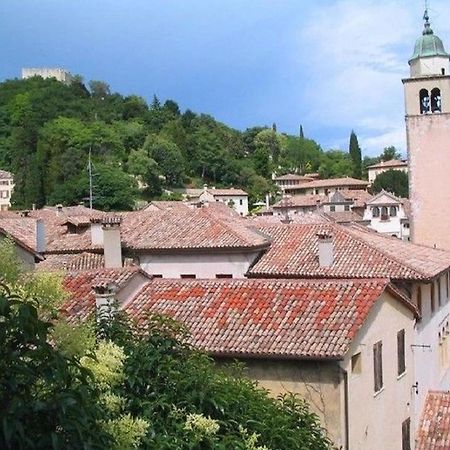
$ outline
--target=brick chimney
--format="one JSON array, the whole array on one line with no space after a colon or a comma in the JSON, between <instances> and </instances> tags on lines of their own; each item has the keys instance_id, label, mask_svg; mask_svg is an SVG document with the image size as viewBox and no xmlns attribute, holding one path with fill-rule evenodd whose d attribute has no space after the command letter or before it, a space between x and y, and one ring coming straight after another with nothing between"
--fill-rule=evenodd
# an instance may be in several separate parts
<instances>
[{"instance_id":1,"label":"brick chimney","mask_svg":"<svg viewBox=\"0 0 450 450\"><path fill-rule=\"evenodd\" d=\"M118 216L107 216L102 219L103 242L105 263L105 268L118 268L122 267L122 253L120 229L122 218Z\"/></svg>"},{"instance_id":2,"label":"brick chimney","mask_svg":"<svg viewBox=\"0 0 450 450\"><path fill-rule=\"evenodd\" d=\"M320 267L332 267L334 260L334 253L332 235L328 233L317 233L318 241L318 255L319 263Z\"/></svg>"}]
</instances>

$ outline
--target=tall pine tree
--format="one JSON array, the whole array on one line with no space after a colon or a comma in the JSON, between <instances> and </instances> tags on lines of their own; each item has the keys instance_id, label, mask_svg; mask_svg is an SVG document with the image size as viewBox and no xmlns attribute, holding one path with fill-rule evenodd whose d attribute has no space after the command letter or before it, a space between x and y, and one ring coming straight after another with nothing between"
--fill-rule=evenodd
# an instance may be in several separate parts
<instances>
[{"instance_id":1,"label":"tall pine tree","mask_svg":"<svg viewBox=\"0 0 450 450\"><path fill-rule=\"evenodd\" d=\"M302 139L304 139L304 133L302 125L300 125L300 130L299 137Z\"/></svg>"},{"instance_id":2,"label":"tall pine tree","mask_svg":"<svg viewBox=\"0 0 450 450\"><path fill-rule=\"evenodd\" d=\"M361 178L362 174L362 167L361 150L359 146L357 137L354 131L352 130L350 138L349 147L349 153L352 161L353 167L353 176L356 178Z\"/></svg>"}]
</instances>

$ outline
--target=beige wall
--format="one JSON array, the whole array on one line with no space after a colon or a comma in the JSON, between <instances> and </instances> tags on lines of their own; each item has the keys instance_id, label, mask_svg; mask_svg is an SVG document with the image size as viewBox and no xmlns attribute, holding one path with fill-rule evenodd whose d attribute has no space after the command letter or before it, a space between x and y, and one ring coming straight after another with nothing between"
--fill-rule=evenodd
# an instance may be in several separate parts
<instances>
[{"instance_id":1,"label":"beige wall","mask_svg":"<svg viewBox=\"0 0 450 450\"><path fill-rule=\"evenodd\" d=\"M350 449L355 450L401 450L402 422L409 417L411 418L411 431L414 430L414 416L412 386L414 378L414 369L411 345L414 339L414 318L411 311L384 292L381 300L376 304L352 345L348 354L341 366L348 372L349 410L349 427ZM374 393L374 376L373 345L381 339L382 343L383 387L378 393ZM397 331L405 329L406 372L398 377L397 366ZM351 357L357 353L361 353L361 373L352 372ZM413 431L410 441L413 442Z\"/></svg>"},{"instance_id":2,"label":"beige wall","mask_svg":"<svg viewBox=\"0 0 450 450\"><path fill-rule=\"evenodd\" d=\"M247 375L258 382L261 387L268 389L273 397L289 392L296 393L309 402L312 411L318 415L322 425L327 431L330 437L338 446L344 444L341 429L341 389L340 385L341 379L340 369L337 362L298 360L294 361L261 359L246 359L245 363L247 368Z\"/></svg>"},{"instance_id":3,"label":"beige wall","mask_svg":"<svg viewBox=\"0 0 450 450\"><path fill-rule=\"evenodd\" d=\"M450 250L450 242L448 206L450 206L450 190L448 184L448 177L450 173L450 114L440 113L415 116L407 116L406 121L409 156L409 185L412 214L411 221L411 238L414 243Z\"/></svg>"}]
</instances>

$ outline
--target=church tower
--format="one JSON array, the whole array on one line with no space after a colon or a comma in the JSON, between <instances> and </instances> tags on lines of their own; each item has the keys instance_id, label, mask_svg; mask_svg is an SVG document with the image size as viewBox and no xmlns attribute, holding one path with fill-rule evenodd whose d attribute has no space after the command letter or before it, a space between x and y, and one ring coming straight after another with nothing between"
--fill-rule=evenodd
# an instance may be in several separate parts
<instances>
[{"instance_id":1,"label":"church tower","mask_svg":"<svg viewBox=\"0 0 450 450\"><path fill-rule=\"evenodd\" d=\"M410 77L403 80L405 92L406 124L409 167L409 188L412 214L411 221L411 236L414 243L450 250L450 94L449 55L445 50L441 39L434 34L429 21L428 10L424 15L424 29L422 35L416 42L413 56L409 59Z\"/></svg>"}]
</instances>

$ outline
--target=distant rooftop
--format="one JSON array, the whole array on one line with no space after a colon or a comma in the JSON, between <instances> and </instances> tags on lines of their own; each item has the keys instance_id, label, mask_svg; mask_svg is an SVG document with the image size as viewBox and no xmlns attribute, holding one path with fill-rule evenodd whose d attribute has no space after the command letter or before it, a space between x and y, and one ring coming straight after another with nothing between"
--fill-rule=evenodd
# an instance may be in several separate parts
<instances>
[{"instance_id":1,"label":"distant rooftop","mask_svg":"<svg viewBox=\"0 0 450 450\"><path fill-rule=\"evenodd\" d=\"M384 161L380 161L382 162L366 167L369 169L387 168L390 167L407 167L408 165L407 161L401 160L391 159L393 160Z\"/></svg>"}]
</instances>

